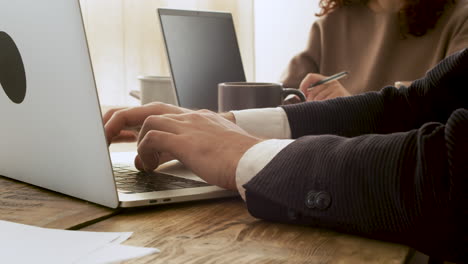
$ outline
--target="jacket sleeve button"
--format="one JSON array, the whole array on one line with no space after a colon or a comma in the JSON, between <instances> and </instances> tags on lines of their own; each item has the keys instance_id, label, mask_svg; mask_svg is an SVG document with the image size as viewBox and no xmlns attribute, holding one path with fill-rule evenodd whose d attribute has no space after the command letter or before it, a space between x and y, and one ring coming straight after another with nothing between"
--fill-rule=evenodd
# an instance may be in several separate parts
<instances>
[{"instance_id":1,"label":"jacket sleeve button","mask_svg":"<svg viewBox=\"0 0 468 264\"><path fill-rule=\"evenodd\" d=\"M332 198L331 200L331 195L327 192L322 191L318 192L314 191L310 191L307 195L305 203L307 207L311 209L315 209L324 210L328 208L331 204Z\"/></svg>"},{"instance_id":2,"label":"jacket sleeve button","mask_svg":"<svg viewBox=\"0 0 468 264\"><path fill-rule=\"evenodd\" d=\"M320 210L324 210L330 207L332 199L331 200L331 195L327 192L322 192L324 191L317 193L315 199L316 208Z\"/></svg>"}]
</instances>

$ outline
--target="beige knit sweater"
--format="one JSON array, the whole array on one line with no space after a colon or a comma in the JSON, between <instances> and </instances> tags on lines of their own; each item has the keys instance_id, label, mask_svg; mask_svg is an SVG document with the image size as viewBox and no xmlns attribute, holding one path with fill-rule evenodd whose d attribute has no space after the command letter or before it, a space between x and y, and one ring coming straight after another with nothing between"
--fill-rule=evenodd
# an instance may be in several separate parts
<instances>
[{"instance_id":1,"label":"beige knit sweater","mask_svg":"<svg viewBox=\"0 0 468 264\"><path fill-rule=\"evenodd\" d=\"M291 61L282 79L285 87L298 87L301 81L307 73L319 73L327 76L342 71L349 71L349 76L339 81L352 95L368 91L378 90L387 85L392 85L397 81L410 81L423 77L426 71L434 66L441 60L456 51L468 46L468 0L458 0L457 4L449 8L437 23L436 27L421 37L409 36L402 38L399 29L397 13L376 13L365 6L349 6L341 8L316 21L312 26L306 50L294 57Z\"/></svg>"}]
</instances>

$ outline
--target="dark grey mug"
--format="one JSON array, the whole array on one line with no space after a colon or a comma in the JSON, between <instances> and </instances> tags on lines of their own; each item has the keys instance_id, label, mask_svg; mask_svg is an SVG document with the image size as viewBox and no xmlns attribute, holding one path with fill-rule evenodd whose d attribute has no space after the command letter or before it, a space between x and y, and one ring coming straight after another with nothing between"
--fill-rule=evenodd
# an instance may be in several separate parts
<instances>
[{"instance_id":1,"label":"dark grey mug","mask_svg":"<svg viewBox=\"0 0 468 264\"><path fill-rule=\"evenodd\" d=\"M287 95L293 94L298 96L302 102L307 101L304 95L300 90L292 88L285 88L279 83L244 82L226 82L218 84L218 112L225 112L233 110L238 110L256 108L276 107L282 104Z\"/></svg>"}]
</instances>

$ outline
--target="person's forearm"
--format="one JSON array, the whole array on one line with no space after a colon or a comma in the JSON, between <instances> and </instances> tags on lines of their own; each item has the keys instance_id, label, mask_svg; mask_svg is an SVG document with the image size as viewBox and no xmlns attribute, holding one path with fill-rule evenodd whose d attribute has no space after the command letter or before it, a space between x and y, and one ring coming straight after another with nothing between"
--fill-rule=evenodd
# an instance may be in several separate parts
<instances>
[{"instance_id":1,"label":"person's forearm","mask_svg":"<svg viewBox=\"0 0 468 264\"><path fill-rule=\"evenodd\" d=\"M427 254L433 254L442 257L460 257L468 242L466 234L458 233L468 221L467 215L466 194L466 151L468 147L468 110L460 110L453 114L446 126L430 122L418 130L388 135L369 135L353 138L348 138L329 135L303 137L288 145L262 170L246 185L246 200L249 211L253 216L266 220L318 226L409 245Z\"/></svg>"},{"instance_id":2,"label":"person's forearm","mask_svg":"<svg viewBox=\"0 0 468 264\"><path fill-rule=\"evenodd\" d=\"M385 134L418 128L426 122L445 122L454 110L460 108L468 108L468 91L464 84L468 83L466 71L468 67L468 50L466 49L444 60L423 78L412 83L410 87L398 89L391 87L386 87L380 92L372 92L344 98L338 98L321 102L312 102L301 104L283 106L287 114L293 138L297 138L306 135L332 134L349 137L372 133Z\"/></svg>"}]
</instances>

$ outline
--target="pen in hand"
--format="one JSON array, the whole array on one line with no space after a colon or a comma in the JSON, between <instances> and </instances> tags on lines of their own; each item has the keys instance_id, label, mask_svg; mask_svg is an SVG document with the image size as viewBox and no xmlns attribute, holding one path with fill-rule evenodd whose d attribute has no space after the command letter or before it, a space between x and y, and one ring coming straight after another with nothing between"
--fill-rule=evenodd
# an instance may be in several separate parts
<instances>
[{"instance_id":1,"label":"pen in hand","mask_svg":"<svg viewBox=\"0 0 468 264\"><path fill-rule=\"evenodd\" d=\"M328 77L310 85L307 89L308 91L314 87L320 85L325 84L334 80L338 80L348 75L348 73L347 71L343 71L343 72L338 73Z\"/></svg>"}]
</instances>

